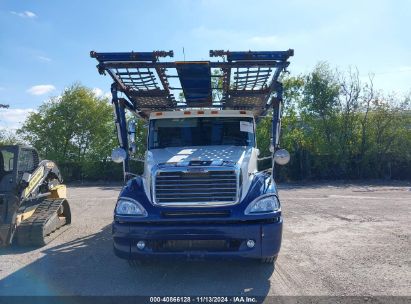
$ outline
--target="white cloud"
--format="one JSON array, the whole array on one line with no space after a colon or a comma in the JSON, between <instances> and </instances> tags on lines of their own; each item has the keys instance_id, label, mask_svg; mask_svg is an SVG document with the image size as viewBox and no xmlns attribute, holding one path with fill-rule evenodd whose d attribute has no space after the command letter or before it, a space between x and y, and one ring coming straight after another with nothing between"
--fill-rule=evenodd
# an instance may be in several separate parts
<instances>
[{"instance_id":1,"label":"white cloud","mask_svg":"<svg viewBox=\"0 0 411 304\"><path fill-rule=\"evenodd\" d=\"M0 130L13 130L18 129L25 120L29 114L29 113L34 112L35 112L35 110L28 108L30 109L18 109L16 108L12 109L8 108L10 109L0 109Z\"/></svg>"},{"instance_id":2,"label":"white cloud","mask_svg":"<svg viewBox=\"0 0 411 304\"><path fill-rule=\"evenodd\" d=\"M111 92L104 92L102 89L98 88L93 88L92 90L95 96L99 98L106 98L111 99L112 95L111 96Z\"/></svg>"},{"instance_id":3,"label":"white cloud","mask_svg":"<svg viewBox=\"0 0 411 304\"><path fill-rule=\"evenodd\" d=\"M40 61L47 62L51 62L52 61L51 58L50 58L43 56L39 56L37 57Z\"/></svg>"},{"instance_id":4,"label":"white cloud","mask_svg":"<svg viewBox=\"0 0 411 304\"><path fill-rule=\"evenodd\" d=\"M95 96L97 97L101 97L103 94L103 90L99 88L93 88L92 90Z\"/></svg>"},{"instance_id":5,"label":"white cloud","mask_svg":"<svg viewBox=\"0 0 411 304\"><path fill-rule=\"evenodd\" d=\"M30 11L18 12L12 11L11 13L18 16L22 18L34 18L38 16L34 13Z\"/></svg>"},{"instance_id":6,"label":"white cloud","mask_svg":"<svg viewBox=\"0 0 411 304\"><path fill-rule=\"evenodd\" d=\"M56 89L53 85L49 84L45 84L47 85L39 85L33 86L27 90L27 92L33 95L43 95L53 91Z\"/></svg>"}]
</instances>

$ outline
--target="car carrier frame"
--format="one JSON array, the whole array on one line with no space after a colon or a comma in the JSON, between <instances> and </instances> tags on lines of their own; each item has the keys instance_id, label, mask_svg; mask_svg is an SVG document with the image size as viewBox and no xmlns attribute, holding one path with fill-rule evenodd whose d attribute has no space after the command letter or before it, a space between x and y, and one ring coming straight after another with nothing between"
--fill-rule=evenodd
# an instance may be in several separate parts
<instances>
[{"instance_id":1,"label":"car carrier frame","mask_svg":"<svg viewBox=\"0 0 411 304\"><path fill-rule=\"evenodd\" d=\"M291 49L286 51L237 52L218 50L210 50L210 57L218 59L211 61L165 61L164 57L174 57L173 51L109 53L90 52L90 56L98 61L97 68L100 74L109 74L113 80L111 91L120 148L116 149L112 155L113 161L123 162L124 178L127 182L120 194L115 211L113 225L114 252L120 257L132 260L148 256L167 255L233 256L238 257L259 258L266 262L274 262L280 249L282 230L281 208L274 180L274 163L285 164L289 159L288 152L280 148L281 108L283 97L283 86L279 78L289 65L288 59L295 54ZM144 175L139 177L131 173L129 162L135 148L134 144L135 129L126 118L126 109L140 119L154 121L165 117L172 121L184 121L185 116L198 118L205 117L208 124L216 116L227 121L238 118L240 124L238 132L255 132L254 122L268 114L272 117L270 147L272 163L272 173L258 172L256 166L259 151L255 145L244 147L224 146L232 152L247 154L248 158L216 162L209 155L205 161L192 157L184 162L159 161L161 154L170 153L171 149L147 149ZM228 204L211 195L209 201L192 201L158 204L156 200L157 179L163 172L170 172L181 179L161 186L176 190L175 196L185 195L189 185L183 186L186 180L204 183L207 187L213 183L213 176L235 174L237 183L236 198ZM195 193L201 195L201 188L193 189L189 199L195 199ZM210 145L190 150L209 151ZM173 150L176 155L182 155L178 150L188 148L181 146ZM157 163L147 156L159 155Z\"/></svg>"},{"instance_id":2,"label":"car carrier frame","mask_svg":"<svg viewBox=\"0 0 411 304\"><path fill-rule=\"evenodd\" d=\"M252 110L257 119L264 116L271 110L272 114L272 130L271 145L274 152L279 149L279 142L281 126L281 107L283 99L283 85L278 79L290 64L288 59L295 54L293 48L286 51L258 51L234 52L219 50L209 50L210 57L220 57L221 61L187 61L161 62L159 58L174 57L174 51L132 52L123 52L103 53L91 51L90 56L98 61L97 69L101 75L109 74L114 81L111 87L112 101L115 108L116 124L120 146L128 153L124 161L125 177L129 171L129 146L127 125L125 111L126 109L140 118L147 119L152 111L166 111L191 108L207 108ZM222 85L218 87L212 87L212 78L222 78ZM182 91L186 100L176 100L174 91ZM223 98L213 101L213 94L217 90ZM175 87L170 84L176 79L180 80L180 86ZM211 70L220 70L221 74L214 74ZM119 93L123 93L126 98L119 97Z\"/></svg>"}]
</instances>

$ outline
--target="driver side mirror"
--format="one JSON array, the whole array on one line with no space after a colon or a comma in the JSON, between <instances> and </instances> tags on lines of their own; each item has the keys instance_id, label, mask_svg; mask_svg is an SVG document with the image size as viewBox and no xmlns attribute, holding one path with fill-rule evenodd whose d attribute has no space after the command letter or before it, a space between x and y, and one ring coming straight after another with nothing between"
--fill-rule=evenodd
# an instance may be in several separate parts
<instances>
[{"instance_id":1,"label":"driver side mirror","mask_svg":"<svg viewBox=\"0 0 411 304\"><path fill-rule=\"evenodd\" d=\"M135 143L136 126L136 122L134 120L130 120L128 123L128 137L129 143Z\"/></svg>"},{"instance_id":2,"label":"driver side mirror","mask_svg":"<svg viewBox=\"0 0 411 304\"><path fill-rule=\"evenodd\" d=\"M136 133L136 123L134 120L130 120L128 123L128 133L129 149L131 154L135 154L136 150L136 139L135 141Z\"/></svg>"},{"instance_id":3,"label":"driver side mirror","mask_svg":"<svg viewBox=\"0 0 411 304\"><path fill-rule=\"evenodd\" d=\"M126 159L127 155L126 151L123 149L119 147L112 150L111 159L112 157L113 162L117 163L121 163L122 162Z\"/></svg>"}]
</instances>

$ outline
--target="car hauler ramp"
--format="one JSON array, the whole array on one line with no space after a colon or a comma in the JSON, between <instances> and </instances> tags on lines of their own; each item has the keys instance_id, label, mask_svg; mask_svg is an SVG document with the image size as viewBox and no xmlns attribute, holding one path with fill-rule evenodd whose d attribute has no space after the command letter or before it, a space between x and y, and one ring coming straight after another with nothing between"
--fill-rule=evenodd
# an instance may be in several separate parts
<instances>
[{"instance_id":1,"label":"car hauler ramp","mask_svg":"<svg viewBox=\"0 0 411 304\"><path fill-rule=\"evenodd\" d=\"M126 154L123 164L123 168L125 179L129 171L129 158L130 146L128 140L127 120L125 113L126 109L143 119L148 119L152 111L173 111L191 108L208 108L222 110L247 110L252 111L256 119L265 115L272 108L272 132L271 141L272 153L278 149L281 125L281 108L283 87L279 79L280 75L289 65L288 58L294 55L294 51L290 49L286 51L258 51L234 52L219 50L210 50L210 57L217 58L213 61L166 61L162 58L175 56L172 51L103 53L91 51L90 56L98 61L97 67L100 74L109 74L114 81L111 87L112 99L115 110L115 120L120 147ZM120 97L119 93L124 94L124 98Z\"/></svg>"},{"instance_id":2,"label":"car hauler ramp","mask_svg":"<svg viewBox=\"0 0 411 304\"><path fill-rule=\"evenodd\" d=\"M276 100L280 101L282 97L282 85L278 80L281 73L289 66L288 57L293 56L294 50L263 52L234 52L218 50L211 50L210 57L220 58L220 60L212 61L160 61L160 58L173 57L173 51L136 52L118 53L101 53L92 51L90 55L98 61L97 67L100 74L108 74L115 80L112 87L113 99L120 91L127 97L121 100L123 106L146 120L152 111L169 110L176 110L184 108L212 108L250 110L254 112L255 116L263 116L273 105Z\"/></svg>"}]
</instances>

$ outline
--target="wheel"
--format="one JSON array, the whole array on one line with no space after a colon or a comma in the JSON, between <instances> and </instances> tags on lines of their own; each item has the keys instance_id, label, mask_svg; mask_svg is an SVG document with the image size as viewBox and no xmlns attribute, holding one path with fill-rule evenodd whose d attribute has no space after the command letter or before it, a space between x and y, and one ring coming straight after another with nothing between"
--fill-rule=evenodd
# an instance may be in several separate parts
<instances>
[{"instance_id":1,"label":"wheel","mask_svg":"<svg viewBox=\"0 0 411 304\"><path fill-rule=\"evenodd\" d=\"M273 256L269 257L265 257L261 259L261 262L265 264L274 264L276 261L278 256Z\"/></svg>"}]
</instances>

